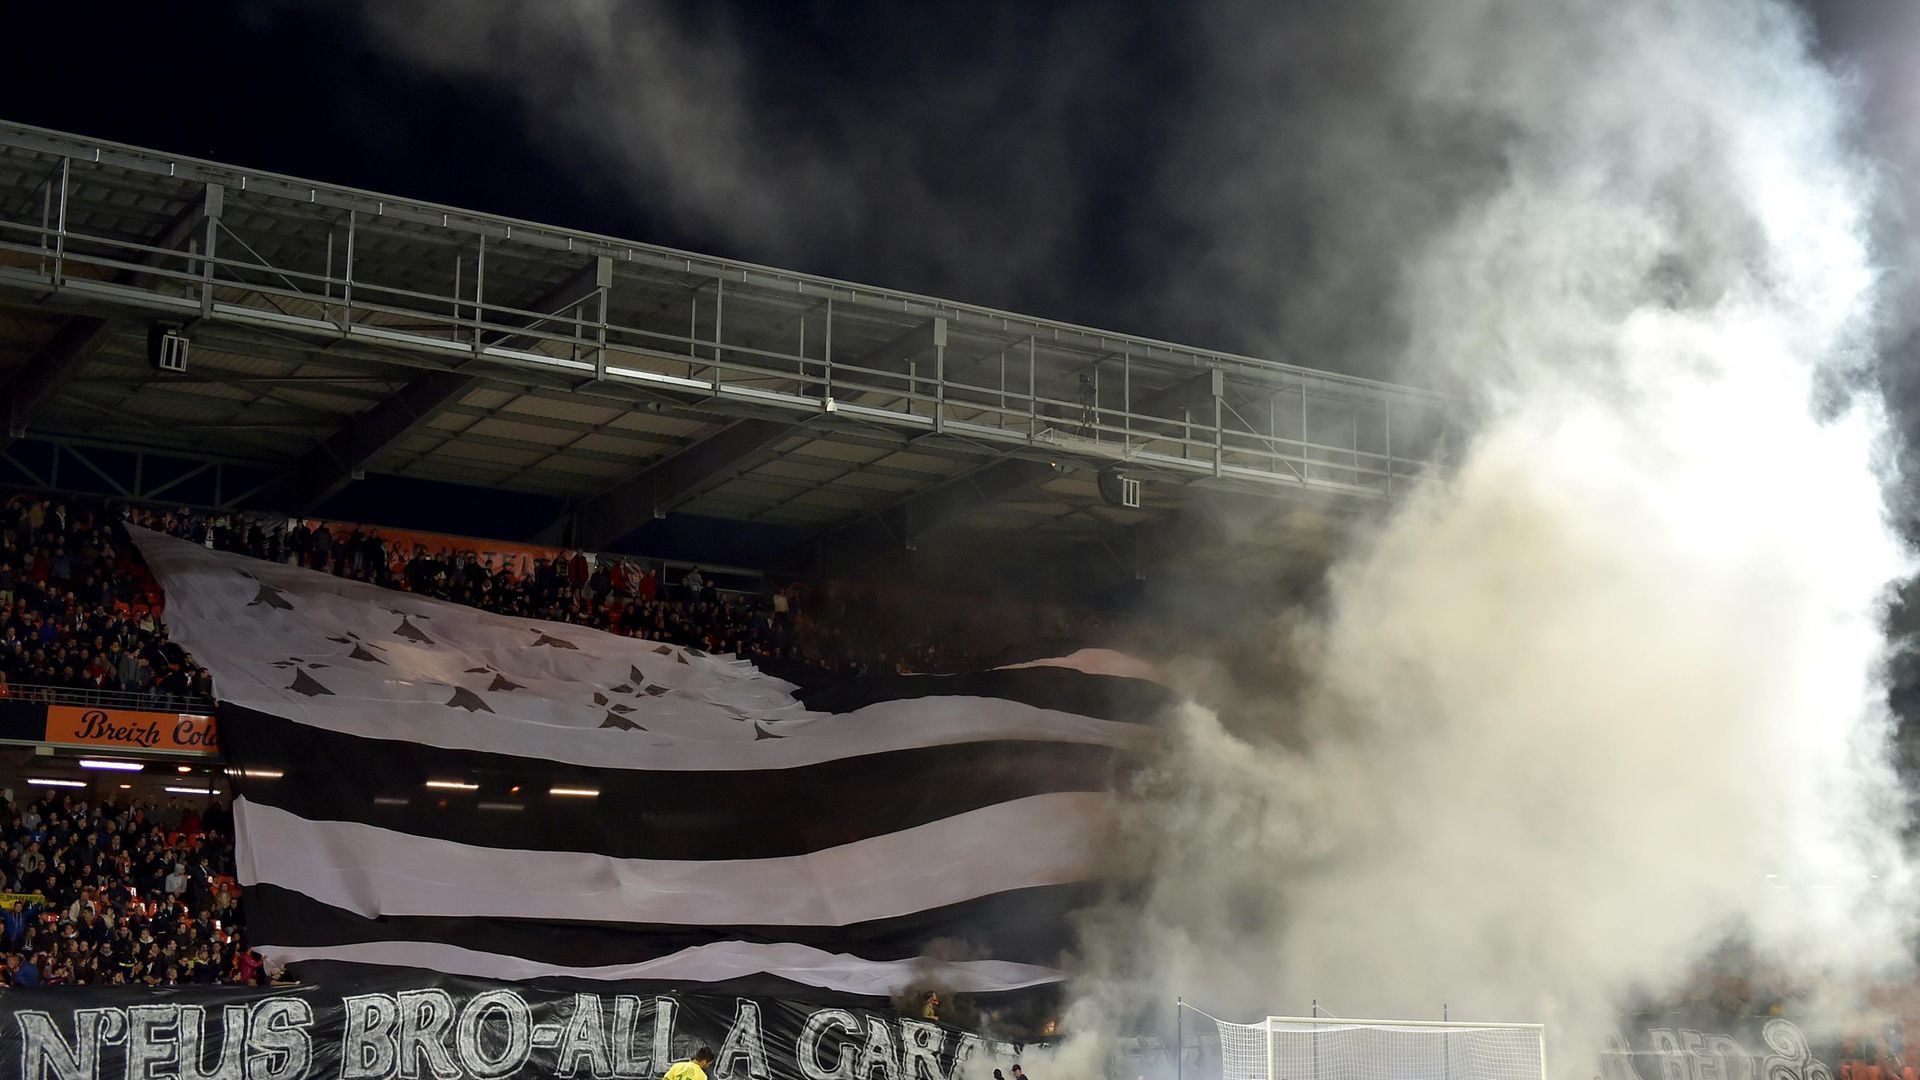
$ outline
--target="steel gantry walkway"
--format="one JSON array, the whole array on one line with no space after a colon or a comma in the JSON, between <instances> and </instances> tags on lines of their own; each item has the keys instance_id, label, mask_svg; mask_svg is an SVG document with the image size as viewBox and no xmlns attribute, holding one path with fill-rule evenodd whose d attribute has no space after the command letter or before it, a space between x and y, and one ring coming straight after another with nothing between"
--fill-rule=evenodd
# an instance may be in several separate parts
<instances>
[{"instance_id":1,"label":"steel gantry walkway","mask_svg":"<svg viewBox=\"0 0 1920 1080\"><path fill-rule=\"evenodd\" d=\"M236 454L276 466L269 497L288 510L309 510L368 470L555 493L570 499L569 538L602 543L669 508L793 522L829 535L875 522L889 536L1028 488L1060 472L1122 469L1145 483L1147 512L1163 491L1201 487L1345 502L1377 502L1438 472L1449 403L1421 390L218 164L19 125L0 123L0 315L14 312L16 365L6 385L10 438L123 432L132 444ZM139 363L139 337L150 326L179 327L197 353L286 360L280 367L214 366L221 374L158 375ZM909 455L891 476L883 459L822 448L863 445ZM789 454L815 471L762 469Z\"/></svg>"}]
</instances>

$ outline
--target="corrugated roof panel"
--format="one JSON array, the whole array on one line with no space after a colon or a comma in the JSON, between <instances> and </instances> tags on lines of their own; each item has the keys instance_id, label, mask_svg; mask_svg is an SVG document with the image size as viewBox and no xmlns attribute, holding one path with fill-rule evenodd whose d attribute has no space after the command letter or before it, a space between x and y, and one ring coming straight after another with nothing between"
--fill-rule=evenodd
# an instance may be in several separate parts
<instances>
[{"instance_id":1,"label":"corrugated roof panel","mask_svg":"<svg viewBox=\"0 0 1920 1080\"><path fill-rule=\"evenodd\" d=\"M628 438L600 433L582 434L571 444L572 448L599 453L614 454L629 458L638 464L655 459L667 451L666 447L653 446Z\"/></svg>"},{"instance_id":2,"label":"corrugated roof panel","mask_svg":"<svg viewBox=\"0 0 1920 1080\"><path fill-rule=\"evenodd\" d=\"M843 470L818 464L796 461L787 458L775 457L764 462L754 469L753 473L814 483L824 482L840 474Z\"/></svg>"},{"instance_id":3,"label":"corrugated roof panel","mask_svg":"<svg viewBox=\"0 0 1920 1080\"><path fill-rule=\"evenodd\" d=\"M657 414L642 408L618 415L609 426L617 429L667 435L692 439L704 438L732 422L731 418L717 416L711 421L684 419Z\"/></svg>"},{"instance_id":4,"label":"corrugated roof panel","mask_svg":"<svg viewBox=\"0 0 1920 1080\"><path fill-rule=\"evenodd\" d=\"M469 430L474 433L538 443L557 449L571 440L575 434L555 427L538 426L535 422L521 423L495 416L479 419Z\"/></svg>"},{"instance_id":5,"label":"corrugated roof panel","mask_svg":"<svg viewBox=\"0 0 1920 1080\"><path fill-rule=\"evenodd\" d=\"M497 409L516 399L519 395L514 391L481 385L470 390L460 399L460 403L486 409Z\"/></svg>"},{"instance_id":6,"label":"corrugated roof panel","mask_svg":"<svg viewBox=\"0 0 1920 1080\"><path fill-rule=\"evenodd\" d=\"M510 413L535 417L570 420L597 426L609 423L625 410L607 407L592 401L565 402L536 395L523 395L511 401L505 410Z\"/></svg>"}]
</instances>

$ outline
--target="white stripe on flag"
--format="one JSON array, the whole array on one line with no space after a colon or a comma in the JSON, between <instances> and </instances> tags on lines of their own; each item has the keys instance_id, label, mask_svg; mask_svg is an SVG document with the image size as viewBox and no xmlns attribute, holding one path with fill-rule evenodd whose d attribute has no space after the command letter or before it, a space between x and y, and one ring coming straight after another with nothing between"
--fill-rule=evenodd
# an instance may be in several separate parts
<instances>
[{"instance_id":1,"label":"white stripe on flag","mask_svg":"<svg viewBox=\"0 0 1920 1080\"><path fill-rule=\"evenodd\" d=\"M272 962L329 961L420 968L464 976L514 981L546 977L570 977L608 981L647 979L703 983L766 974L837 992L875 996L891 995L917 985L937 984L958 993L986 993L1015 990L1060 981L1065 974L1054 968L998 961L945 961L923 958L876 962L790 943L723 942L693 947L649 961L600 967L569 967L431 942L384 941L320 947L260 946L259 950Z\"/></svg>"},{"instance_id":2,"label":"white stripe on flag","mask_svg":"<svg viewBox=\"0 0 1920 1080\"><path fill-rule=\"evenodd\" d=\"M1003 802L906 830L797 856L754 860L685 861L622 859L584 852L515 850L474 846L351 822L310 820L242 798L235 802L241 884L273 884L361 915L483 917L711 926L839 926L905 915L1015 889L1077 882L1098 878L1113 822L1113 796L1101 793L1052 793Z\"/></svg>"},{"instance_id":3,"label":"white stripe on flag","mask_svg":"<svg viewBox=\"0 0 1920 1080\"><path fill-rule=\"evenodd\" d=\"M1102 675L1141 680L1165 684L1166 680L1157 666L1147 661L1113 650L1101 648L1084 648L1067 655L1004 665L993 670L1015 670L1046 667L1069 669L1092 675Z\"/></svg>"}]
</instances>

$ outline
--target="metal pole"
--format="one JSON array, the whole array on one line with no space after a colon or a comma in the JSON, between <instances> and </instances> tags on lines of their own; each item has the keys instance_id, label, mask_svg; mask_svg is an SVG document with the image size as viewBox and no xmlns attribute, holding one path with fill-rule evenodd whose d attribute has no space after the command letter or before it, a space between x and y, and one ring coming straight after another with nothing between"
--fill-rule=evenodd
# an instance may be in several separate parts
<instances>
[{"instance_id":1,"label":"metal pole","mask_svg":"<svg viewBox=\"0 0 1920 1080\"><path fill-rule=\"evenodd\" d=\"M831 358L832 340L833 294L829 292L826 308L826 324L824 332L823 359L823 375L822 396L823 400L831 398L831 381L832 365Z\"/></svg>"},{"instance_id":2,"label":"metal pole","mask_svg":"<svg viewBox=\"0 0 1920 1080\"><path fill-rule=\"evenodd\" d=\"M473 311L474 329L474 349L477 354L483 346L484 341L481 327L484 321L483 297L485 258L485 233L480 235L476 256L475 287Z\"/></svg>"},{"instance_id":3,"label":"metal pole","mask_svg":"<svg viewBox=\"0 0 1920 1080\"><path fill-rule=\"evenodd\" d=\"M344 327L350 327L353 320L352 297L353 272L357 216L357 211L350 209L349 216L343 276L343 287ZM478 296L478 285L476 285L476 300ZM476 330L476 344L479 338Z\"/></svg>"},{"instance_id":4,"label":"metal pole","mask_svg":"<svg viewBox=\"0 0 1920 1080\"><path fill-rule=\"evenodd\" d=\"M39 237L42 254L40 265L40 273L45 274L47 270L47 261L44 254L50 247L49 239L52 217L53 185L48 182L48 178L44 173L41 180L42 206Z\"/></svg>"},{"instance_id":5,"label":"metal pole","mask_svg":"<svg viewBox=\"0 0 1920 1080\"><path fill-rule=\"evenodd\" d=\"M206 219L203 257L200 264L201 292L201 311L203 319L212 315L213 299L214 261L216 254L217 235L224 202L224 188L217 184L207 184L203 198L203 208Z\"/></svg>"},{"instance_id":6,"label":"metal pole","mask_svg":"<svg viewBox=\"0 0 1920 1080\"><path fill-rule=\"evenodd\" d=\"M69 198L69 181L71 158L62 158L59 206L55 252L53 283L57 286L62 282L64 275L64 250L67 227L67 218Z\"/></svg>"},{"instance_id":7,"label":"metal pole","mask_svg":"<svg viewBox=\"0 0 1920 1080\"><path fill-rule=\"evenodd\" d=\"M1035 340L1034 335L1029 335L1029 374L1028 387L1029 409L1029 440L1033 439L1037 434L1037 402L1035 369L1036 365Z\"/></svg>"},{"instance_id":8,"label":"metal pole","mask_svg":"<svg viewBox=\"0 0 1920 1080\"><path fill-rule=\"evenodd\" d=\"M696 287L691 298L688 351L689 359L687 376L690 380L694 376L696 368L694 361L697 357L697 320L699 287Z\"/></svg>"},{"instance_id":9,"label":"metal pole","mask_svg":"<svg viewBox=\"0 0 1920 1080\"><path fill-rule=\"evenodd\" d=\"M326 246L326 263L324 279L324 291L323 316L330 322L333 318L331 309L334 247L332 231L329 227ZM456 299L459 291L456 286ZM458 309L456 305L456 318L458 315Z\"/></svg>"},{"instance_id":10,"label":"metal pole","mask_svg":"<svg viewBox=\"0 0 1920 1080\"><path fill-rule=\"evenodd\" d=\"M1184 1040L1183 1027L1184 1015L1183 998L1176 997L1176 1038L1175 1042L1176 1072L1175 1080L1183 1080L1184 1048Z\"/></svg>"},{"instance_id":11,"label":"metal pole","mask_svg":"<svg viewBox=\"0 0 1920 1080\"><path fill-rule=\"evenodd\" d=\"M1313 1026L1312 1043L1312 1075L1314 1080L1318 1080L1318 1028L1317 1023ZM1312 1001L1312 1018L1317 1021L1318 1015L1317 998ZM1270 1074L1267 1080L1273 1080ZM1271 1059L1271 1050L1269 1054Z\"/></svg>"},{"instance_id":12,"label":"metal pole","mask_svg":"<svg viewBox=\"0 0 1920 1080\"><path fill-rule=\"evenodd\" d=\"M1303 483L1311 483L1311 473L1310 469L1311 459L1308 448L1309 442L1308 403L1307 388L1302 384L1301 391L1301 415L1300 451L1302 459L1301 473Z\"/></svg>"},{"instance_id":13,"label":"metal pole","mask_svg":"<svg viewBox=\"0 0 1920 1080\"><path fill-rule=\"evenodd\" d=\"M1387 494L1392 495L1393 485L1394 463L1392 453L1391 430L1391 400L1386 398L1383 402L1383 433L1386 464L1386 486Z\"/></svg>"}]
</instances>

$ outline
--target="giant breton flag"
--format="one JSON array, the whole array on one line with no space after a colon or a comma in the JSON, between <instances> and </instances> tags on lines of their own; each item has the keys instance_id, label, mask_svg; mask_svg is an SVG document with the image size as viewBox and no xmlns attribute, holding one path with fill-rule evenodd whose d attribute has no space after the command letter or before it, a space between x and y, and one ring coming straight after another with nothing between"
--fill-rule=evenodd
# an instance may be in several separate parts
<instances>
[{"instance_id":1,"label":"giant breton flag","mask_svg":"<svg viewBox=\"0 0 1920 1080\"><path fill-rule=\"evenodd\" d=\"M494 979L567 978L877 997L925 986L963 993L1009 992L1061 980L1070 916L1101 888L1114 778L1154 740L1151 722L1171 697L1137 661L1095 649L959 676L888 676L806 691L733 658L561 624L513 618L229 554L144 530L130 530L165 591L167 631L215 676L252 942L268 959L405 966Z\"/></svg>"}]
</instances>

